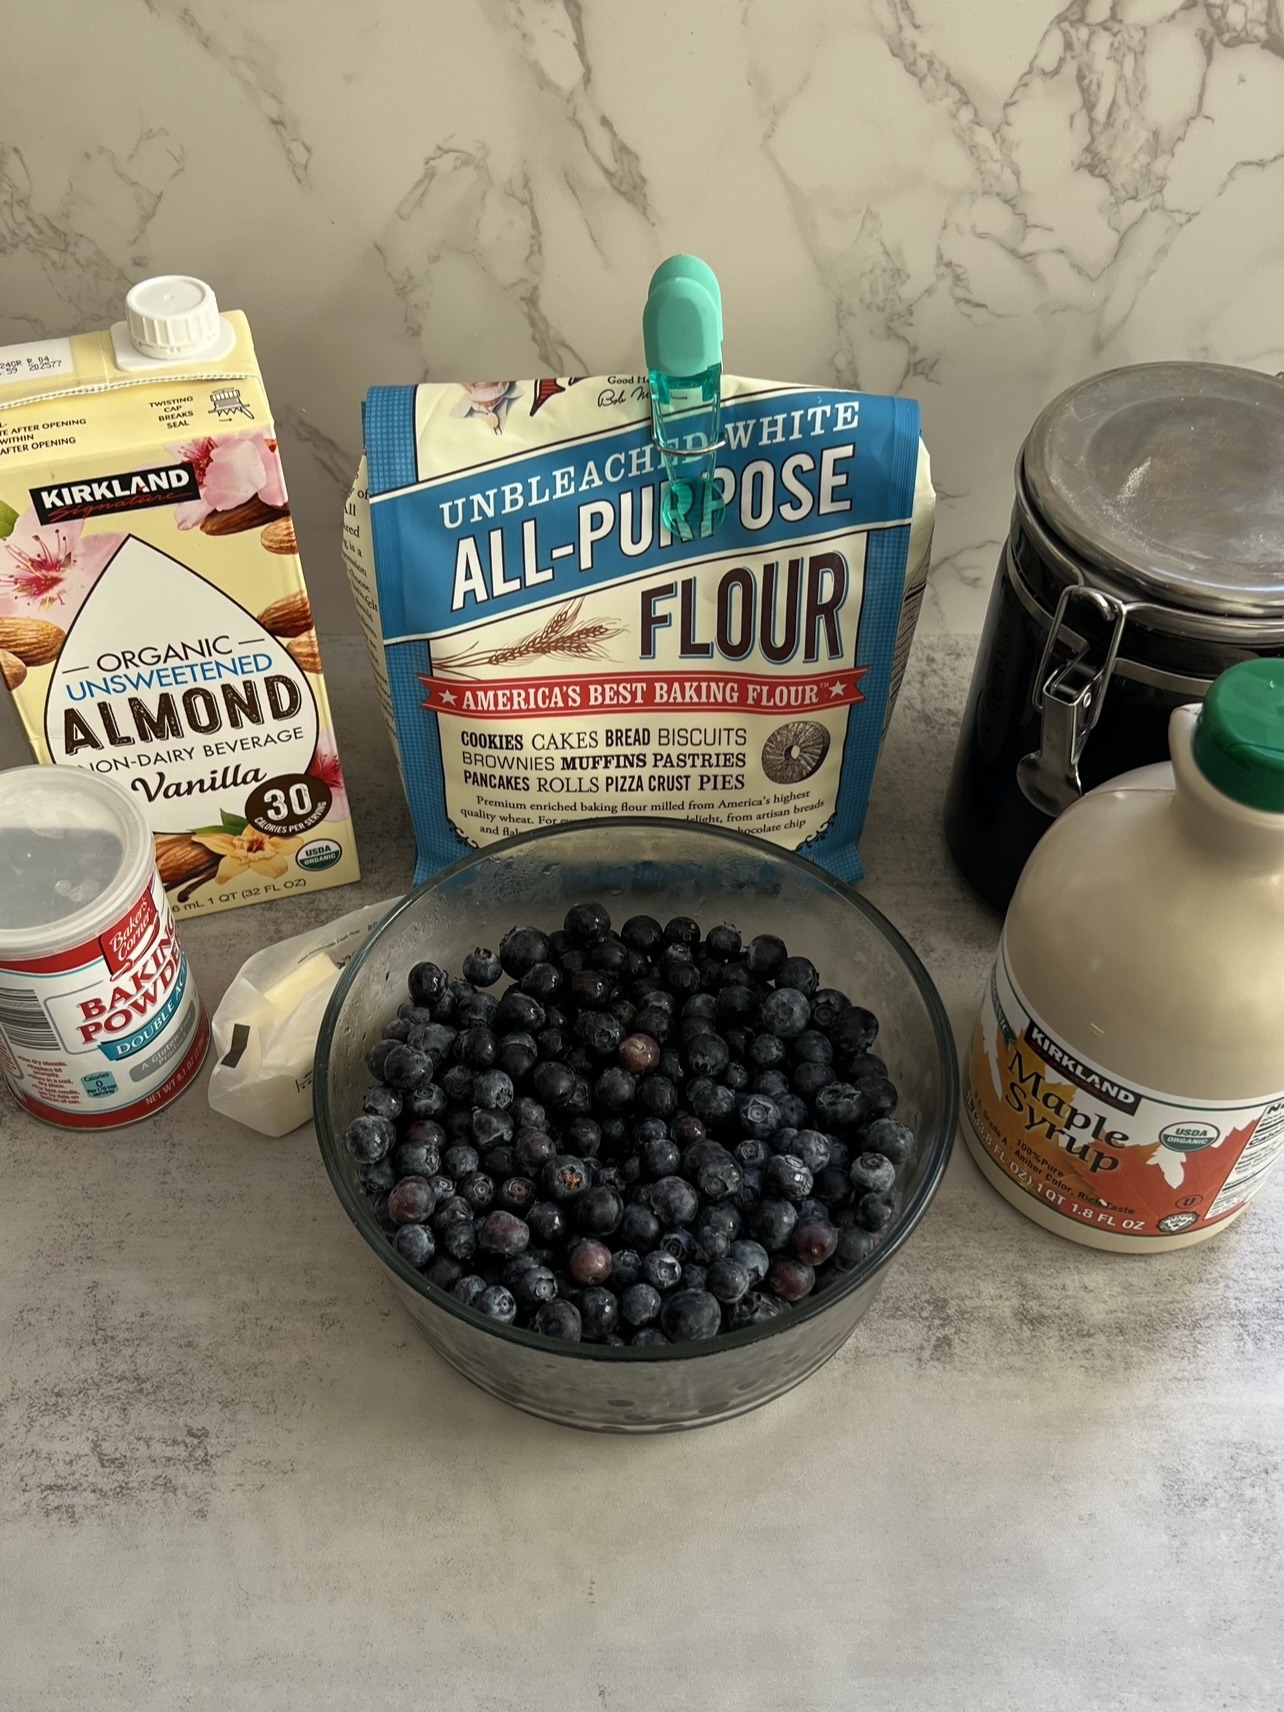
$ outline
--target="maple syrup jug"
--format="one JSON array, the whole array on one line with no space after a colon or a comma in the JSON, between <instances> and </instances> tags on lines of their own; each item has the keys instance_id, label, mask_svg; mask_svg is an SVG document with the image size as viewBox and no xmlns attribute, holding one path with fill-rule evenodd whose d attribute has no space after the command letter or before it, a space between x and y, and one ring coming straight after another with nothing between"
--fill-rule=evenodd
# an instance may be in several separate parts
<instances>
[{"instance_id":1,"label":"maple syrup jug","mask_svg":"<svg viewBox=\"0 0 1284 1712\"><path fill-rule=\"evenodd\" d=\"M1203 698L1221 671L1243 658L1284 655L1284 381L1262 373L1209 363L1161 363L1112 370L1070 387L1041 413L1018 456L1013 519L993 589L953 767L944 817L949 848L967 880L995 908L1005 909L1027 857L1057 816L1091 788L1125 771L1166 759L1168 719L1176 707Z\"/></svg>"}]
</instances>

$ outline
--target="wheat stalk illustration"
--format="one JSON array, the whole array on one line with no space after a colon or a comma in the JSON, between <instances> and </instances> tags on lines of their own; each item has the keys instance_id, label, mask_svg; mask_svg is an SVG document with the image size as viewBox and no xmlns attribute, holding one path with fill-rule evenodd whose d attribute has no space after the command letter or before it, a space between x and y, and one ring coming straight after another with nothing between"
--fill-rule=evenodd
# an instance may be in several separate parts
<instances>
[{"instance_id":1,"label":"wheat stalk illustration","mask_svg":"<svg viewBox=\"0 0 1284 1712\"><path fill-rule=\"evenodd\" d=\"M606 644L624 629L624 624L614 620L580 623L583 596L559 606L543 626L505 647L493 649L476 646L434 660L434 672L440 674L465 675L474 668L509 665L531 660L565 657L575 659L600 659L607 656Z\"/></svg>"}]
</instances>

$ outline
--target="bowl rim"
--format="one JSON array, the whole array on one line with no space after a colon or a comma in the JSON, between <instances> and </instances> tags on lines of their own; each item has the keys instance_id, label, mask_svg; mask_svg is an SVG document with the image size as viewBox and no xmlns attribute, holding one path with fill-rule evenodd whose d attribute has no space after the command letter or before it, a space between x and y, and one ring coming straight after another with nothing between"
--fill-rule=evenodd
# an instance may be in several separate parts
<instances>
[{"instance_id":1,"label":"bowl rim","mask_svg":"<svg viewBox=\"0 0 1284 1712\"><path fill-rule=\"evenodd\" d=\"M817 1317L863 1287L893 1259L920 1222L939 1187L953 1147L959 1112L959 1067L952 1028L936 986L916 952L887 917L854 888L795 852L729 828L659 816L608 815L539 827L487 845L442 868L405 895L372 930L343 969L323 1016L314 1060L313 1111L317 1142L332 1186L354 1226L385 1267L412 1292L472 1328L537 1354L583 1360L632 1363L696 1359L746 1347ZM363 1198L349 1186L340 1169L341 1137L330 1112L328 1084L329 1059L337 1024L348 994L376 944L421 895L474 865L555 835L621 830L677 831L770 856L800 870L863 914L899 957L925 1005L939 1052L943 1081L943 1118L918 1184L887 1239L839 1282L766 1323L687 1343L639 1347L570 1342L495 1321L437 1287L400 1255L372 1216Z\"/></svg>"}]
</instances>

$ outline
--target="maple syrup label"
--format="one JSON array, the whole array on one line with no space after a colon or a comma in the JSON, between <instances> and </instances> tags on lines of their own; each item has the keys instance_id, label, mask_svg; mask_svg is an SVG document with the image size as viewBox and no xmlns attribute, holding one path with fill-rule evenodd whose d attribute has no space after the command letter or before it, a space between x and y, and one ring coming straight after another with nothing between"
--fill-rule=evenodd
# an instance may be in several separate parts
<instances>
[{"instance_id":1,"label":"maple syrup label","mask_svg":"<svg viewBox=\"0 0 1284 1712\"><path fill-rule=\"evenodd\" d=\"M1172 1237L1214 1223L1241 1208L1255 1194L1284 1147L1284 1093L1238 1103L1202 1103L1133 1084L1070 1047L1045 1026L1022 997L1011 974L1003 942L994 966L971 1044L963 1110L975 1142L1010 1181L1049 1212L1120 1238Z\"/></svg>"}]
</instances>

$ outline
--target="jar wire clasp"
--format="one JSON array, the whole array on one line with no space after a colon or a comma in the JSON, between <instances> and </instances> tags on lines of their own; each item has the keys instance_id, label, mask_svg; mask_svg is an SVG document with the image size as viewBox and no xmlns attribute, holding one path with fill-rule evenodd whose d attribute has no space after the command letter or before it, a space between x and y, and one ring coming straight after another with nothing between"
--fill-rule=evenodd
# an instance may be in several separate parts
<instances>
[{"instance_id":1,"label":"jar wire clasp","mask_svg":"<svg viewBox=\"0 0 1284 1712\"><path fill-rule=\"evenodd\" d=\"M1079 764L1087 739L1097 721L1119 649L1128 609L1123 602L1098 590L1071 583L1062 589L1035 677L1031 701L1041 720L1040 747L1018 761L1017 783L1028 800L1042 812L1054 818L1082 795ZM1077 627L1090 612L1096 621L1087 627L1100 632L1094 642Z\"/></svg>"}]
</instances>

